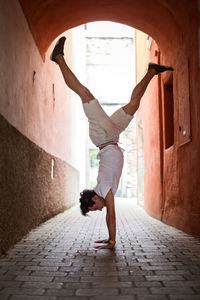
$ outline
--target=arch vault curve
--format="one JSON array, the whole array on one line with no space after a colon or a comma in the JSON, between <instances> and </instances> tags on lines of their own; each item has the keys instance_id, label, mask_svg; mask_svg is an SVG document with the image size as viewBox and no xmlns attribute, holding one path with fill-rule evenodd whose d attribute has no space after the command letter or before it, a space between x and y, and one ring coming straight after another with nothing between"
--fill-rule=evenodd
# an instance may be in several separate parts
<instances>
[{"instance_id":1,"label":"arch vault curve","mask_svg":"<svg viewBox=\"0 0 200 300\"><path fill-rule=\"evenodd\" d=\"M39 50L43 58L47 49L54 39L64 31L85 23L95 21L111 21L125 24L145 32L154 38L161 48L171 52L177 44L180 34L180 21L175 14L177 7L173 5L174 1L158 0L142 0L138 1L122 0L97 0L94 5L93 1L87 0L83 1L79 0L46 0L42 1L38 0L20 0L20 2ZM183 17L180 13L180 19ZM169 38L173 35L173 39Z\"/></svg>"}]
</instances>

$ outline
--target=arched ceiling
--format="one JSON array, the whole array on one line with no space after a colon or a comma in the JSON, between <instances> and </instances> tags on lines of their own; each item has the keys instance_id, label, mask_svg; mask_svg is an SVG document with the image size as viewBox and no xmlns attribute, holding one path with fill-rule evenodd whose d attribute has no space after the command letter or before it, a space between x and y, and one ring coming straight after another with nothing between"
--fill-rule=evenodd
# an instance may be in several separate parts
<instances>
[{"instance_id":1,"label":"arched ceiling","mask_svg":"<svg viewBox=\"0 0 200 300\"><path fill-rule=\"evenodd\" d=\"M105 0L95 0L97 1L86 0L20 0L21 5L37 45L42 56L44 57L45 53L49 46L56 37L66 30L87 22L105 20L113 21L125 24L146 32L156 40L160 47L173 48L172 43L179 38L180 32L181 14L185 12L181 9L187 0Z\"/></svg>"}]
</instances>

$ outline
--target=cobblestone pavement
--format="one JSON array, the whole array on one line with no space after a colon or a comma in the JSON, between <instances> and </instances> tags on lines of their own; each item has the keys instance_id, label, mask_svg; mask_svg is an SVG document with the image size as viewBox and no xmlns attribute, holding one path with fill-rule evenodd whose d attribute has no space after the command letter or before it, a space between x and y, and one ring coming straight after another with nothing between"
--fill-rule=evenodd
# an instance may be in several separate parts
<instances>
[{"instance_id":1,"label":"cobblestone pavement","mask_svg":"<svg viewBox=\"0 0 200 300\"><path fill-rule=\"evenodd\" d=\"M131 201L126 199L119 199L117 203L117 242L115 251L106 249L102 250L93 249L95 239L107 238L107 230L105 226L105 212L93 212L89 218L81 216L78 207L73 208L46 222L31 232L4 256L0 257L0 300L72 300L76 299L83 300L151 300L169 300L200 299L200 241L197 239L169 226L165 225L149 216Z\"/></svg>"}]
</instances>

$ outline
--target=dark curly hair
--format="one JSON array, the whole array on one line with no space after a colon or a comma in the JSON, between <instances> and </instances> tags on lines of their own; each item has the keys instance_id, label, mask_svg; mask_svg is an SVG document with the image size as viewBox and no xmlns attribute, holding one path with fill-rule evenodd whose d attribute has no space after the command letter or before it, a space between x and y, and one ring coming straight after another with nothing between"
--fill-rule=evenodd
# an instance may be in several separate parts
<instances>
[{"instance_id":1,"label":"dark curly hair","mask_svg":"<svg viewBox=\"0 0 200 300\"><path fill-rule=\"evenodd\" d=\"M95 203L92 199L95 195L97 195L94 190L93 190L86 189L84 190L80 193L80 197L81 196L79 200L80 200L80 206L81 212L84 216L88 214L86 213L89 212L89 207L93 206L94 202Z\"/></svg>"}]
</instances>

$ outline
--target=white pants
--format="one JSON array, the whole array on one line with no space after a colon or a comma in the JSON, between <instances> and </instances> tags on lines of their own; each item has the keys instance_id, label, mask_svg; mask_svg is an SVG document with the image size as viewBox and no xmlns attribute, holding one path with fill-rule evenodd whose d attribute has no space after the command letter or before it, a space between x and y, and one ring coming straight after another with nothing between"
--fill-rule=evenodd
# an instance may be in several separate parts
<instances>
[{"instance_id":1,"label":"white pants","mask_svg":"<svg viewBox=\"0 0 200 300\"><path fill-rule=\"evenodd\" d=\"M96 99L92 100L87 103L83 103L83 108L89 122L89 135L93 143L98 147L105 145L112 142L116 143L118 142L120 133L126 129L133 117L133 116L129 115L121 108L115 112L109 117L105 112L99 103Z\"/></svg>"}]
</instances>

